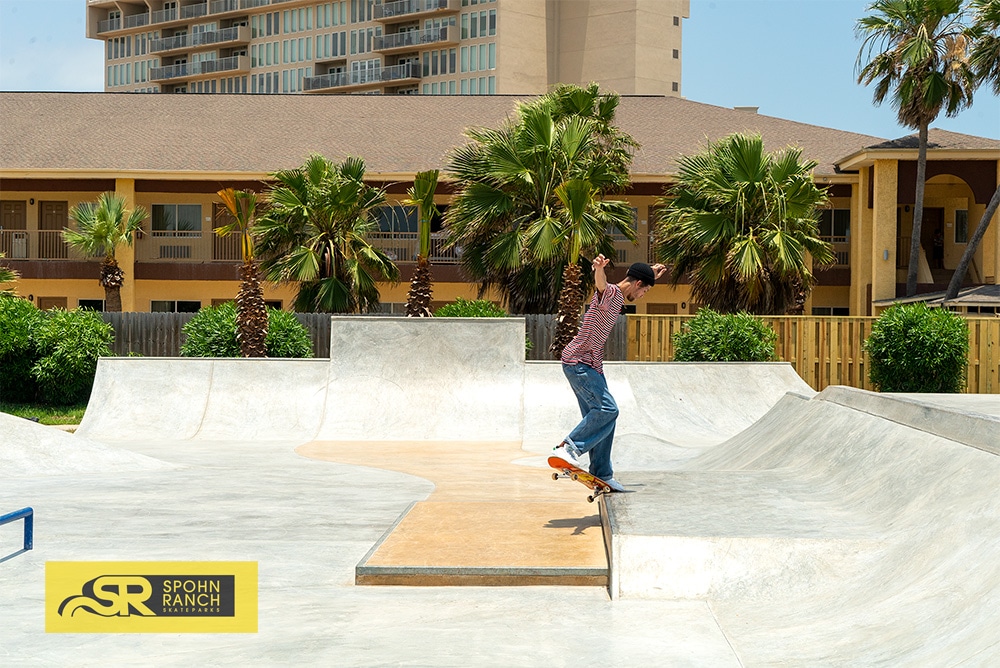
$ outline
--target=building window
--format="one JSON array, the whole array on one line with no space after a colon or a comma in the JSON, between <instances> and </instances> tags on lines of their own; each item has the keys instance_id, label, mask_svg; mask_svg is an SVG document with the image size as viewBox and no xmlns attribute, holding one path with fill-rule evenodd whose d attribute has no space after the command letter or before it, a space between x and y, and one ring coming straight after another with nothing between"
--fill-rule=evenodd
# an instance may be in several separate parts
<instances>
[{"instance_id":1,"label":"building window","mask_svg":"<svg viewBox=\"0 0 1000 668\"><path fill-rule=\"evenodd\" d=\"M673 25L675 26L679 26L680 24L680 17L676 16L674 16L673 19Z\"/></svg>"},{"instance_id":2,"label":"building window","mask_svg":"<svg viewBox=\"0 0 1000 668\"><path fill-rule=\"evenodd\" d=\"M105 309L105 300L101 299L80 299L78 302L78 307L82 309L89 309L94 311L103 312Z\"/></svg>"},{"instance_id":3,"label":"building window","mask_svg":"<svg viewBox=\"0 0 1000 668\"><path fill-rule=\"evenodd\" d=\"M672 91L674 92L678 92L679 90L679 86L678 82L672 82Z\"/></svg>"},{"instance_id":4,"label":"building window","mask_svg":"<svg viewBox=\"0 0 1000 668\"><path fill-rule=\"evenodd\" d=\"M152 204L152 237L201 237L201 204Z\"/></svg>"},{"instance_id":5,"label":"building window","mask_svg":"<svg viewBox=\"0 0 1000 668\"><path fill-rule=\"evenodd\" d=\"M820 237L824 240L830 242L845 243L849 240L851 214L850 209L827 209L819 212L819 219L818 224Z\"/></svg>"},{"instance_id":6,"label":"building window","mask_svg":"<svg viewBox=\"0 0 1000 668\"><path fill-rule=\"evenodd\" d=\"M966 244L968 241L968 210L955 210L955 243Z\"/></svg>"},{"instance_id":7,"label":"building window","mask_svg":"<svg viewBox=\"0 0 1000 668\"><path fill-rule=\"evenodd\" d=\"M812 315L819 316L850 316L850 309L847 307L812 307Z\"/></svg>"},{"instance_id":8,"label":"building window","mask_svg":"<svg viewBox=\"0 0 1000 668\"><path fill-rule=\"evenodd\" d=\"M673 59L679 59L679 49L673 49L672 51L672 55Z\"/></svg>"},{"instance_id":9,"label":"building window","mask_svg":"<svg viewBox=\"0 0 1000 668\"><path fill-rule=\"evenodd\" d=\"M195 313L199 311L201 307L201 301L165 300L152 300L151 303L150 311L156 313Z\"/></svg>"}]
</instances>

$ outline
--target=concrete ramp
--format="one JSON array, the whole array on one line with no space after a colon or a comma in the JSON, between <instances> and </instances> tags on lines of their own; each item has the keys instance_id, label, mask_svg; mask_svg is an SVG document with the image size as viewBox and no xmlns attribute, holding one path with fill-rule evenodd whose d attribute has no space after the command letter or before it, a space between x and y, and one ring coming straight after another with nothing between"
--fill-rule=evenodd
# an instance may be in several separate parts
<instances>
[{"instance_id":1,"label":"concrete ramp","mask_svg":"<svg viewBox=\"0 0 1000 668\"><path fill-rule=\"evenodd\" d=\"M523 319L465 318L394 318L356 317L333 317L331 332L330 380L324 420L317 439L321 440L372 441L411 440L456 441L499 441L520 440L522 432L522 391L524 380L525 331Z\"/></svg>"},{"instance_id":2,"label":"concrete ramp","mask_svg":"<svg viewBox=\"0 0 1000 668\"><path fill-rule=\"evenodd\" d=\"M721 363L717 364L606 362L605 372L610 390L619 406L620 414L617 425L614 458L616 470L651 470L669 468L735 435L758 420L789 391L811 397L815 393L787 363ZM580 420L579 407L558 362L528 362L525 368L524 403L525 424L524 449L541 453L553 448Z\"/></svg>"},{"instance_id":3,"label":"concrete ramp","mask_svg":"<svg viewBox=\"0 0 1000 668\"><path fill-rule=\"evenodd\" d=\"M190 440L305 441L314 437L319 427L325 406L330 364L326 359L286 359L126 358L100 358L90 401L77 434L99 441Z\"/></svg>"},{"instance_id":4,"label":"concrete ramp","mask_svg":"<svg viewBox=\"0 0 1000 668\"><path fill-rule=\"evenodd\" d=\"M522 319L418 319L350 316L332 318L330 359L280 360L181 358L101 358L91 398L79 434L100 441L170 440L405 441L522 442L528 452L546 453L580 421L579 409L558 362L524 362L524 323ZM751 425L787 392L814 394L786 363L710 364L608 362L605 367L609 385L621 409L616 442L616 463L622 469L669 468Z\"/></svg>"},{"instance_id":5,"label":"concrete ramp","mask_svg":"<svg viewBox=\"0 0 1000 668\"><path fill-rule=\"evenodd\" d=\"M0 412L0 478L14 478L166 470L174 467L165 462L143 455L93 442L48 426L38 424L29 420Z\"/></svg>"},{"instance_id":6,"label":"concrete ramp","mask_svg":"<svg viewBox=\"0 0 1000 668\"><path fill-rule=\"evenodd\" d=\"M1000 418L944 403L836 387L809 399L790 394L748 429L671 472L636 472L622 478L636 493L609 498L612 592L614 596L706 600L744 665L986 665L1000 657L1000 641L995 632L1000 595L1000 457L982 445L1000 439Z\"/></svg>"}]
</instances>

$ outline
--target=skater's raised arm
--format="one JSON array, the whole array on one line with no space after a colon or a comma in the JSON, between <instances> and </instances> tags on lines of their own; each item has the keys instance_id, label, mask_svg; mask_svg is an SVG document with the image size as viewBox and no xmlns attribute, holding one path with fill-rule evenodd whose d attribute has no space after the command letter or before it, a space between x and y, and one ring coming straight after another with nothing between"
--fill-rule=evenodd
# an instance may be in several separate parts
<instances>
[{"instance_id":1,"label":"skater's raised arm","mask_svg":"<svg viewBox=\"0 0 1000 668\"><path fill-rule=\"evenodd\" d=\"M594 258L592 265L594 273L595 285L596 290L599 295L603 296L608 284L605 271L605 267L609 264L609 260L600 254Z\"/></svg>"}]
</instances>

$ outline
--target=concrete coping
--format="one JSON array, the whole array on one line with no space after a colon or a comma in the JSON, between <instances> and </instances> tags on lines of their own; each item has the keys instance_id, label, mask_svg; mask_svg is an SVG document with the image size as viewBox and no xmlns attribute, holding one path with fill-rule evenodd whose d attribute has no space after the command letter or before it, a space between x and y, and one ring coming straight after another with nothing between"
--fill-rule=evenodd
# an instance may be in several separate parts
<instances>
[{"instance_id":1,"label":"concrete coping","mask_svg":"<svg viewBox=\"0 0 1000 668\"><path fill-rule=\"evenodd\" d=\"M911 394L905 395L873 392L844 386L829 386L815 398L841 405L973 447L995 455L1000 455L1000 417L979 412L970 404L969 409L940 405Z\"/></svg>"}]
</instances>

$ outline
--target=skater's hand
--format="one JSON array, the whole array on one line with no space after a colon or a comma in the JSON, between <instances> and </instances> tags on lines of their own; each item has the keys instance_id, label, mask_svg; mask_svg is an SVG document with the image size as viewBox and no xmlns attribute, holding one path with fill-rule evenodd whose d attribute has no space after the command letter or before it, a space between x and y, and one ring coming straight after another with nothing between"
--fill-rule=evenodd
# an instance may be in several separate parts
<instances>
[{"instance_id":1,"label":"skater's hand","mask_svg":"<svg viewBox=\"0 0 1000 668\"><path fill-rule=\"evenodd\" d=\"M594 271L595 287L598 293L603 295L607 287L607 281L605 271L605 267L611 262L601 254L598 254L591 263Z\"/></svg>"},{"instance_id":2,"label":"skater's hand","mask_svg":"<svg viewBox=\"0 0 1000 668\"><path fill-rule=\"evenodd\" d=\"M667 267L664 265L659 263L651 266L652 271L653 270L655 278L658 280L665 274L667 273Z\"/></svg>"}]
</instances>

